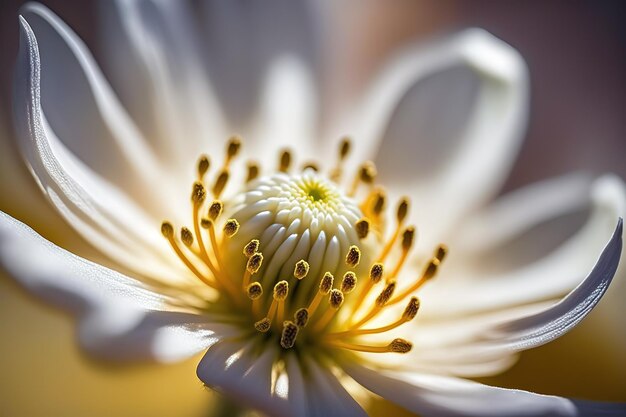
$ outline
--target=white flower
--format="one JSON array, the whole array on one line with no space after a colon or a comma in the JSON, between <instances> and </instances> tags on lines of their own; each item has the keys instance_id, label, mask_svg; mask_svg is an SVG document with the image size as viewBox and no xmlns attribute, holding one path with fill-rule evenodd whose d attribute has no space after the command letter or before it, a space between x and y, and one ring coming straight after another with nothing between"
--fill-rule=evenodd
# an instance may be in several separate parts
<instances>
[{"instance_id":1,"label":"white flower","mask_svg":"<svg viewBox=\"0 0 626 417\"><path fill-rule=\"evenodd\" d=\"M82 42L51 12L39 4L25 6L20 17L21 39L15 85L15 116L21 150L37 183L66 222L109 258L110 268L86 260L55 246L12 217L0 213L0 263L19 282L44 298L72 311L80 318L79 337L85 349L111 359L174 361L207 349L197 371L201 381L273 416L364 416L362 387L421 415L585 415L599 412L622 414L625 406L584 402L491 387L461 378L492 374L511 366L517 352L552 341L581 321L603 296L617 268L622 246L623 184L616 178L565 177L521 190L488 205L507 173L519 145L527 110L527 77L522 59L508 45L476 29L401 54L339 118L327 114L307 60L294 51L307 38L298 36L306 27L298 4L279 9L258 6L255 16L230 3L208 8L213 21L199 27L184 3L143 2L119 2L109 9L115 43L112 75L126 107L122 106ZM584 226L556 249L548 239L555 231L543 231L550 220L585 210L589 212ZM215 28L227 41L197 34ZM353 133L354 142L337 139L342 132ZM225 142L231 130L244 134ZM285 21L295 30L281 35Z\"/></svg>"}]
</instances>

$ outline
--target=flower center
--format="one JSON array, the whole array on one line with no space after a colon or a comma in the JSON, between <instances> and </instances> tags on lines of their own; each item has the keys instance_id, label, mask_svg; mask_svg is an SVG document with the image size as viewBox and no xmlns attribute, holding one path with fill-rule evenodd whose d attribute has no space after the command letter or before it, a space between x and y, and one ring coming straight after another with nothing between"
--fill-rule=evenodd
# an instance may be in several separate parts
<instances>
[{"instance_id":1,"label":"flower center","mask_svg":"<svg viewBox=\"0 0 626 417\"><path fill-rule=\"evenodd\" d=\"M349 187L341 188L345 160L350 150L350 142L346 139L341 141L336 166L326 175L320 173L316 164L308 164L299 172L291 172L292 152L284 151L279 155L277 172L260 177L260 166L248 162L245 188L230 198L220 200L230 178L231 163L241 148L240 138L230 138L223 165L216 173L210 191L214 199L209 201L205 177L210 165L208 157L200 157L197 168L197 180L191 189L193 228L181 227L178 237L171 222L163 222L161 230L180 259L200 281L218 291L219 297L210 307L219 309L267 342L277 343L284 349L312 346L370 352L408 352L413 346L408 340L397 338L382 344L367 338L382 335L413 319L419 309L419 300L413 294L435 274L447 251L446 246L440 245L417 279L399 282L400 273L413 246L415 229L404 224L408 211L408 199L402 198L397 205L395 227L391 233L385 233L386 195L383 188L375 186L376 169L370 161L361 164ZM389 323L372 327L370 323L381 319L388 311L394 319ZM406 308L394 312L399 303L404 303Z\"/></svg>"}]
</instances>

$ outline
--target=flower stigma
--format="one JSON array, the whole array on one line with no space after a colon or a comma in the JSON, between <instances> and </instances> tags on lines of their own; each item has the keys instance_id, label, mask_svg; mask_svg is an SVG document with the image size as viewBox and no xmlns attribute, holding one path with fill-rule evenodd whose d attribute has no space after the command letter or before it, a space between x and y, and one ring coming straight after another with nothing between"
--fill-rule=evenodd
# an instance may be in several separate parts
<instances>
[{"instance_id":1,"label":"flower stigma","mask_svg":"<svg viewBox=\"0 0 626 417\"><path fill-rule=\"evenodd\" d=\"M412 341L386 335L415 318L421 302L414 294L436 274L447 253L447 247L440 244L420 271L405 273L413 267L406 265L416 239L416 227L406 224L410 203L404 196L397 202L393 227L388 231L386 219L388 201L385 189L376 183L377 169L371 160L362 163L351 178L344 179L345 163L352 145L348 138L341 139L334 167L324 174L314 162L305 164L299 171L293 167L294 155L288 149L279 152L275 170L265 174L258 163L248 162L238 191L230 192L230 188L237 188L230 173L243 144L239 137L232 137L228 142L222 164L210 176L211 164L209 157L204 155L199 158L191 194L191 227L181 226L178 230L168 221L162 222L161 231L180 260L204 284L214 290L218 297L207 302L207 310L219 313L231 323L237 323L246 333L264 343L273 343L285 350L326 352L330 349L358 352L383 353L407 353L413 348Z\"/></svg>"}]
</instances>

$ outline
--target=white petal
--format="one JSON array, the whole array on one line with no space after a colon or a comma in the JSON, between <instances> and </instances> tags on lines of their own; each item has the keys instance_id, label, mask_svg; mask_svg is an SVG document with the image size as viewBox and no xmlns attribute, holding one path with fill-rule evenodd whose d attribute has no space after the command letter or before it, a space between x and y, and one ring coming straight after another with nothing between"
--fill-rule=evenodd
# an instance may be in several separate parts
<instances>
[{"instance_id":1,"label":"white petal","mask_svg":"<svg viewBox=\"0 0 626 417\"><path fill-rule=\"evenodd\" d=\"M118 91L131 112L163 161L171 170L171 175L180 176L180 169L187 173L201 152L221 153L226 136L222 114L213 92L207 81L197 54L196 43L193 33L193 20L188 5L183 2L167 2L144 0L122 0L114 2L101 2L102 10L105 20L104 31L105 47L109 53L108 65Z\"/></svg>"},{"instance_id":2,"label":"white petal","mask_svg":"<svg viewBox=\"0 0 626 417\"><path fill-rule=\"evenodd\" d=\"M441 277L424 290L423 295L433 307L422 311L430 319L443 319L454 316L473 314L556 298L570 291L581 282L585 272L591 270L599 253L613 232L616 220L626 214L626 193L623 184L619 178L607 176L594 181L586 193L578 193L586 188L583 182L563 180L551 184L541 185L535 190L521 191L519 196L513 195L507 199L514 204L504 203L478 221L484 224L504 232L495 232L492 239L485 233L486 239L495 246L488 251L483 250L473 254L473 261L468 258L454 259L454 244L451 251L449 270L443 265ZM584 211L585 206L589 206L589 215L584 225L571 237L552 250L548 249L535 259L530 259L525 251L545 247L546 242L553 242L553 235L563 236L559 223L572 215ZM568 204L547 203L552 198L558 200L561 193ZM497 252L504 253L501 268L489 268L498 264L500 257ZM546 232L530 234L526 230L546 228ZM523 226L499 227L508 221ZM521 214L519 207L530 207L525 215ZM477 242L477 247L481 246L476 233L472 233ZM522 228L528 236L518 237ZM551 222L556 224L556 228L550 227ZM515 259L518 250L520 259ZM493 224L488 221L493 217Z\"/></svg>"},{"instance_id":3,"label":"white petal","mask_svg":"<svg viewBox=\"0 0 626 417\"><path fill-rule=\"evenodd\" d=\"M418 326L416 344L421 347L408 354L412 369L429 369L433 372L467 376L475 376L488 375L512 364L511 353L539 346L554 340L570 330L589 314L605 293L617 269L622 249L622 220L620 219L612 238L606 246L596 264L585 280L559 302L546 307L531 306L521 309L505 311L456 320L458 322L441 322Z\"/></svg>"},{"instance_id":4,"label":"white petal","mask_svg":"<svg viewBox=\"0 0 626 417\"><path fill-rule=\"evenodd\" d=\"M472 29L422 48L410 50L401 55L384 71L363 100L364 105L349 132L354 132L356 160L373 157L378 167L381 182L387 186L392 196L407 194L414 200L413 220L421 227L423 239L430 240L449 228L468 210L481 204L494 194L504 181L516 155L526 123L528 102L528 77L524 61L513 48L484 31Z\"/></svg>"},{"instance_id":5,"label":"white petal","mask_svg":"<svg viewBox=\"0 0 626 417\"><path fill-rule=\"evenodd\" d=\"M311 92L308 79L302 84L302 75L311 76L308 72L317 73L321 69L316 66L318 27L315 21L316 15L310 2L295 2L279 0L272 0L261 3L233 0L218 0L199 3L197 14L199 21L198 28L200 43L198 50L210 80L218 94L231 128L244 135L246 142L263 143L262 139L254 136L255 132L249 129L259 114L270 111L273 117L278 116L276 110L283 109L281 130L285 131L290 126L295 127L291 118L295 116L302 121L304 117L312 118L314 113L303 113L308 107L307 97ZM280 75L287 75L283 88L276 81ZM292 130L290 135L300 142L300 130ZM272 109L266 109L269 97ZM297 90L285 91L295 85ZM299 68L306 68L306 75ZM267 122L277 122L275 118ZM301 72L294 72L290 67ZM298 107L291 109L291 104ZM274 102L280 98L281 102Z\"/></svg>"},{"instance_id":6,"label":"white petal","mask_svg":"<svg viewBox=\"0 0 626 417\"><path fill-rule=\"evenodd\" d=\"M165 298L144 288L138 281L97 264L90 262L64 250L47 241L25 225L0 211L0 266L25 287L42 298L76 314L81 319L79 337L82 345L92 353L104 358L121 360L140 359L152 359L165 362L182 359L194 354L210 345L222 334L228 334L228 329L212 325L207 318L189 314L159 311L165 309Z\"/></svg>"},{"instance_id":7,"label":"white petal","mask_svg":"<svg viewBox=\"0 0 626 417\"><path fill-rule=\"evenodd\" d=\"M447 377L419 374L405 374L376 371L358 366L352 366L346 370L354 379L373 392L411 411L427 417L432 416L477 416L481 417L498 416L552 416L587 416L596 415L619 416L626 412L626 404L616 404L583 402L552 396L541 395L519 390L513 390L489 386L465 380Z\"/></svg>"},{"instance_id":8,"label":"white petal","mask_svg":"<svg viewBox=\"0 0 626 417\"><path fill-rule=\"evenodd\" d=\"M613 236L605 248L593 269L589 274L586 279L558 303L547 309L531 315L499 325L491 332L487 332L484 337L491 340L499 347L505 347L512 350L520 350L532 348L549 342L559 337L577 325L595 307L607 290L617 269L622 251L623 220L620 218Z\"/></svg>"},{"instance_id":9,"label":"white petal","mask_svg":"<svg viewBox=\"0 0 626 417\"><path fill-rule=\"evenodd\" d=\"M24 18L20 16L21 34L15 90L14 112L21 146L31 171L43 191L67 221L91 243L117 261L132 269L157 276L182 269L169 266L178 264L167 261L173 258L159 232L160 219L153 218L117 187L99 175L81 161L59 140L42 111L40 89L40 50L34 32ZM26 14L46 36L45 43L57 38L58 45L72 40L56 18L46 9L36 6L28 6ZM64 122L70 124L72 120Z\"/></svg>"},{"instance_id":10,"label":"white petal","mask_svg":"<svg viewBox=\"0 0 626 417\"><path fill-rule=\"evenodd\" d=\"M367 416L364 412L331 372L313 361L291 354L283 357L283 366L278 366L279 351L266 344L261 350L254 339L248 342L241 339L224 339L211 346L198 366L197 373L199 378L210 387L222 392L236 400L270 415L280 417L300 416L304 417Z\"/></svg>"},{"instance_id":11,"label":"white petal","mask_svg":"<svg viewBox=\"0 0 626 417\"><path fill-rule=\"evenodd\" d=\"M30 82L32 90L28 91L23 84L16 86L16 100L22 105L28 95L36 95L48 123L62 141L62 145L96 173L122 189L139 195L146 194L145 189L158 171L154 156L116 98L90 53L80 39L60 19L44 6L30 2L19 11L38 40L22 35L23 39L28 42L21 47L31 49L30 68L25 54L18 63L18 83ZM18 118L28 111L17 106ZM34 131L33 121L29 124ZM37 79L28 80L29 76Z\"/></svg>"}]
</instances>

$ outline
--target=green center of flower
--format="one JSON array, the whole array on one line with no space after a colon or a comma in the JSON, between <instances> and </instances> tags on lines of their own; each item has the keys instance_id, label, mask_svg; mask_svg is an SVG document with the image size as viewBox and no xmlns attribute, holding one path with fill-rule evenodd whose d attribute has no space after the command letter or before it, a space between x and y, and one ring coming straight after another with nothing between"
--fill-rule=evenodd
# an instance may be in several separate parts
<instances>
[{"instance_id":1,"label":"green center of flower","mask_svg":"<svg viewBox=\"0 0 626 417\"><path fill-rule=\"evenodd\" d=\"M224 200L220 197L228 185L232 161L239 151L242 142L236 137L228 142L225 160L210 186L205 179L210 164L208 157L200 158L197 169L198 177L192 189L192 228L182 227L178 237L169 221L162 224L162 232L178 256L198 279L219 292L216 304L232 318L257 334L264 342L277 343L285 350L313 346L371 352L409 352L412 342L399 338L383 342L370 340L372 336L380 336L413 319L419 309L419 300L412 295L435 274L448 249L440 245L417 279L404 283L397 282L414 242L415 228L404 224L408 211L408 199L402 198L397 205L395 227L391 233L385 234L386 195L383 188L375 186L376 170L371 161L361 164L349 188L342 189L343 165L350 148L349 140L341 141L336 165L324 176L313 163L296 172L292 172L290 151L279 154L277 172L260 177L260 166L249 162L246 182L243 190ZM391 312L392 321L383 325L369 325ZM208 188L214 198L207 200Z\"/></svg>"}]
</instances>

